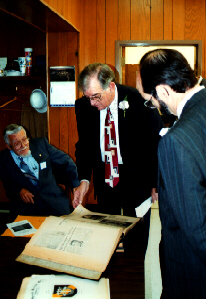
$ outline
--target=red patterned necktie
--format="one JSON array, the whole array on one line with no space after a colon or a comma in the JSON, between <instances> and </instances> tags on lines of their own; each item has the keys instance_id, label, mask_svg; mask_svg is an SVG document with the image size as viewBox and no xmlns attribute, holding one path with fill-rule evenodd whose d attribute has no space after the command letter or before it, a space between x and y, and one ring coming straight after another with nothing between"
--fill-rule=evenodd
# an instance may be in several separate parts
<instances>
[{"instance_id":1,"label":"red patterned necktie","mask_svg":"<svg viewBox=\"0 0 206 299\"><path fill-rule=\"evenodd\" d=\"M109 108L108 107L105 123L105 181L110 187L114 187L118 184L119 180L119 175L118 160L117 149L116 140L115 127L114 120Z\"/></svg>"}]
</instances>

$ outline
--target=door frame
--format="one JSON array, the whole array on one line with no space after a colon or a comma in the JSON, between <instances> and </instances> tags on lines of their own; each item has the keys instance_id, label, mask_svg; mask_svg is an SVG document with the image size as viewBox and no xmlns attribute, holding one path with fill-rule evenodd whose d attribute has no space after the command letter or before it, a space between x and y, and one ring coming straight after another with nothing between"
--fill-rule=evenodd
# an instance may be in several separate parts
<instances>
[{"instance_id":1,"label":"door frame","mask_svg":"<svg viewBox=\"0 0 206 299\"><path fill-rule=\"evenodd\" d=\"M195 70L197 75L201 75L202 73L202 41L200 40L165 40L159 41L161 40L154 41L146 40L148 41L130 40L118 40L116 41L115 42L115 68L116 82L122 84L122 68L125 64L125 59L122 55L124 46L125 47L133 47L142 46L146 47L155 46L162 46L160 45L167 46L192 46L196 47L196 70Z\"/></svg>"}]
</instances>

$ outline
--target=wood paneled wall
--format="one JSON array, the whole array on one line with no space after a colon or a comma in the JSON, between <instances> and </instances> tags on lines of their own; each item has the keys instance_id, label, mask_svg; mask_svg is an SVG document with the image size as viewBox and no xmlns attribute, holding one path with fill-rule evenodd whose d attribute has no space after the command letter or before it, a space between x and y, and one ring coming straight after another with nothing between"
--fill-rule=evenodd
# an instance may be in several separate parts
<instances>
[{"instance_id":1,"label":"wood paneled wall","mask_svg":"<svg viewBox=\"0 0 206 299\"><path fill-rule=\"evenodd\" d=\"M64 19L68 21L72 26L78 30L81 26L81 21L83 16L84 0L40 0L44 5L48 6L51 10L55 12L59 15Z\"/></svg>"},{"instance_id":2,"label":"wood paneled wall","mask_svg":"<svg viewBox=\"0 0 206 299\"><path fill-rule=\"evenodd\" d=\"M78 0L41 0L55 11L66 19L80 31L80 70L88 64L96 61L106 63L114 67L115 63L115 40L203 40L203 76L205 76L205 38L206 34L205 15L205 0Z\"/></svg>"},{"instance_id":3,"label":"wood paneled wall","mask_svg":"<svg viewBox=\"0 0 206 299\"><path fill-rule=\"evenodd\" d=\"M49 107L48 116L49 121L48 125L49 133L49 140L51 144L62 150L67 153L75 160L75 144L78 140L76 124L75 108L57 107ZM75 66L75 70L76 80L77 82L77 76L79 71L78 66L78 32L66 32L64 33L51 33L47 34L48 50L47 57L48 55L48 74L49 72L49 66ZM49 89L48 91L48 99L49 97Z\"/></svg>"}]
</instances>

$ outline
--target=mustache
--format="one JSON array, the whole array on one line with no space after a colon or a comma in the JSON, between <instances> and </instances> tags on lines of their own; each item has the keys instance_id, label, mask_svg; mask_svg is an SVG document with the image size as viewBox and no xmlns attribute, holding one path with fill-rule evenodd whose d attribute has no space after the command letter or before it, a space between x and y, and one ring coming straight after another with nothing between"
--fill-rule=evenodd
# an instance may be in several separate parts
<instances>
[{"instance_id":1,"label":"mustache","mask_svg":"<svg viewBox=\"0 0 206 299\"><path fill-rule=\"evenodd\" d=\"M25 150L29 147L27 146L23 147L25 148L19 150L20 152Z\"/></svg>"}]
</instances>

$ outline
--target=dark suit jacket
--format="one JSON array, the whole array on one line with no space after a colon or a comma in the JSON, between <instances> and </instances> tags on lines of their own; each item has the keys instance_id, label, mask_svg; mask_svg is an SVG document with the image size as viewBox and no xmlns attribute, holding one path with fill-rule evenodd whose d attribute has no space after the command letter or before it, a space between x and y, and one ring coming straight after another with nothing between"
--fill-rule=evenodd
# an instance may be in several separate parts
<instances>
[{"instance_id":1,"label":"dark suit jacket","mask_svg":"<svg viewBox=\"0 0 206 299\"><path fill-rule=\"evenodd\" d=\"M169 131L161 140L159 144L158 154L159 164L159 209L162 226L162 243L164 256L162 261L166 272L163 281L163 287L167 293L167 298L205 298L206 294L206 90L204 89L197 93L188 101L183 109L181 117ZM194 291L194 297L192 295Z\"/></svg>"},{"instance_id":2,"label":"dark suit jacket","mask_svg":"<svg viewBox=\"0 0 206 299\"><path fill-rule=\"evenodd\" d=\"M76 166L73 161L68 155L52 146L47 142L46 138L36 138L30 140L30 147L31 153L34 158L40 165L42 162L46 162L46 168L42 169L39 166L39 187L37 188L25 177L14 161L8 149L4 150L0 152L0 178L2 181L8 197L11 203L11 211L16 214L32 214L32 208L34 213L39 212L41 215L41 205L43 209L43 203L47 204L59 215L69 214L69 201L66 194L57 184L53 171L57 172L61 175L62 174L67 180L69 185L73 188L79 186L78 174L77 176ZM25 203L20 199L19 193L23 187L31 192L35 196L34 199L35 205Z\"/></svg>"},{"instance_id":3,"label":"dark suit jacket","mask_svg":"<svg viewBox=\"0 0 206 299\"><path fill-rule=\"evenodd\" d=\"M149 190L150 195L151 188L156 186L157 174L157 146L159 138L159 132L163 125L157 109L149 109L144 106L144 101L138 91L134 88L116 84L118 92L118 102L123 101L127 95L129 107L125 112L118 107L118 117L120 150L123 161L123 165L120 169L120 182L123 180L126 189L131 190L131 194L128 194L130 204L136 206L146 199L146 197L142 198L138 194L138 190ZM91 106L88 100L83 97L76 101L76 115L79 140L76 146L76 160L79 177L79 179L86 179L90 181L93 169L94 190L98 200L98 195L101 191L102 182L104 181L104 164L101 159L100 140L100 111L96 108Z\"/></svg>"},{"instance_id":4,"label":"dark suit jacket","mask_svg":"<svg viewBox=\"0 0 206 299\"><path fill-rule=\"evenodd\" d=\"M206 86L206 79L204 78L203 78L200 84L202 87L202 85Z\"/></svg>"}]
</instances>

